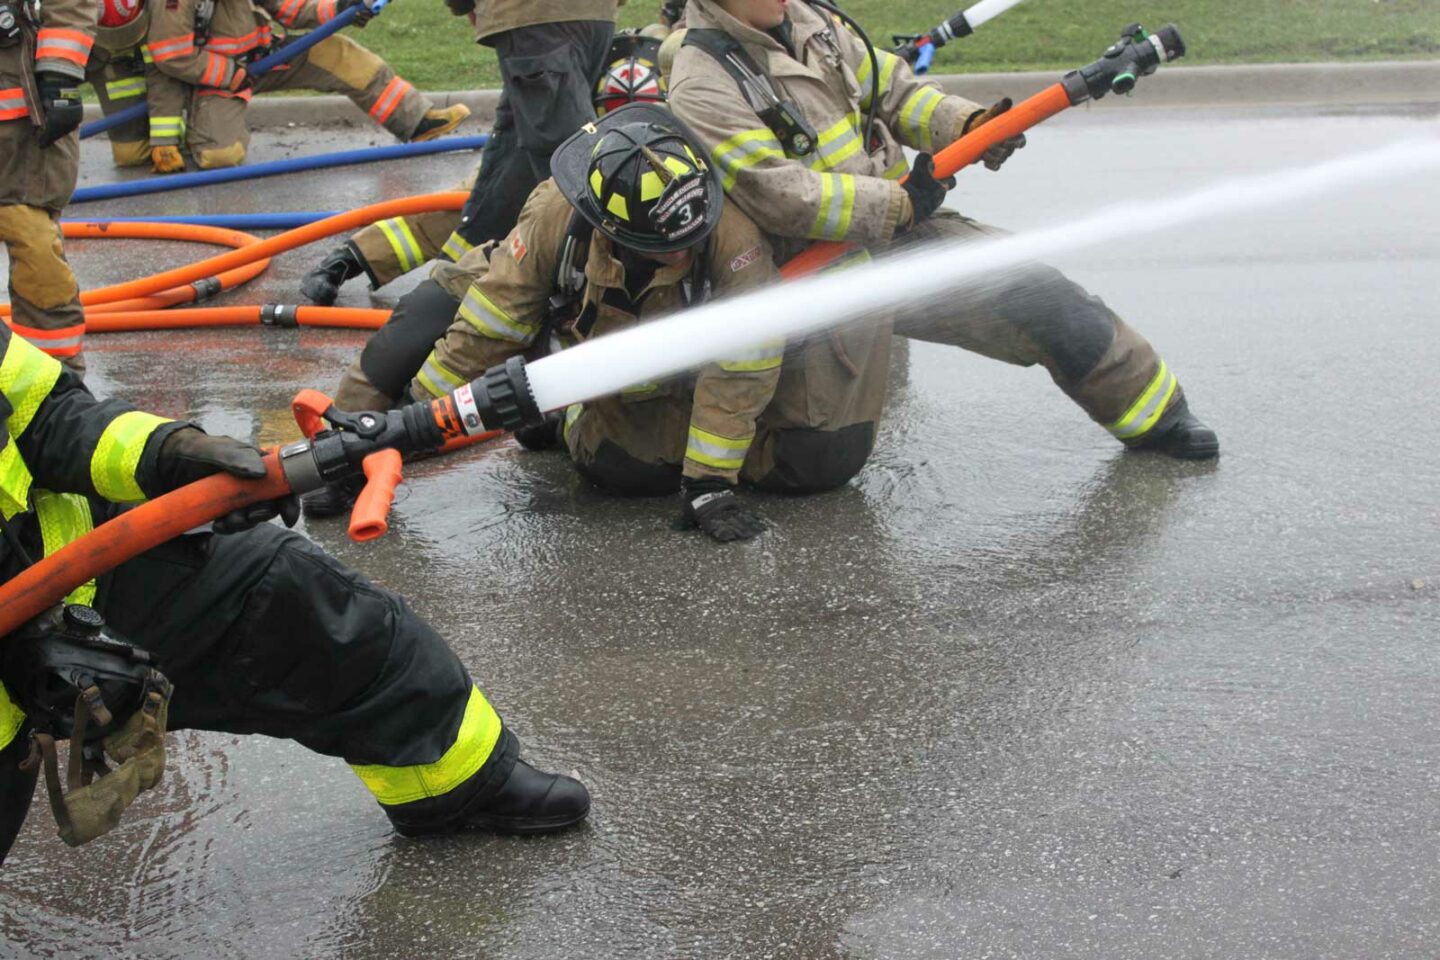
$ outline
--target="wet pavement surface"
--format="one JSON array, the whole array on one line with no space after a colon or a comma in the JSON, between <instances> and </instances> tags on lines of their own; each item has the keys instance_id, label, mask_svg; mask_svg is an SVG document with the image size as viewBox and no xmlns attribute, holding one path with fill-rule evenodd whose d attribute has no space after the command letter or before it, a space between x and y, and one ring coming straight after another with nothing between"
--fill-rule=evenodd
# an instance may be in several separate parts
<instances>
[{"instance_id":1,"label":"wet pavement surface","mask_svg":"<svg viewBox=\"0 0 1440 960\"><path fill-rule=\"evenodd\" d=\"M17 957L722 957L865 958L1434 957L1440 937L1440 517L1435 316L1440 305L1440 191L1432 176L1130 242L1123 234L1059 262L1159 346L1225 451L1217 466L1126 454L1054 389L1046 376L930 344L899 352L883 438L869 467L845 490L806 499L756 498L773 529L756 544L725 547L669 530L673 501L611 501L585 488L560 455L528 454L508 443L410 467L385 540L357 546L336 522L309 525L307 534L412 602L444 632L540 766L578 773L594 792L594 814L584 827L554 838L399 840L346 766L285 742L186 732L176 738L171 776L110 835L76 852L60 845L41 797L0 880L2 952ZM1053 223L1119 197L1158 196L1231 175L1277 169L1434 131L1435 115L1114 110L1057 117L999 174L967 172L950 205L1016 230ZM301 387L332 388L363 334L255 329L92 337L92 386L147 408L269 443L292 435L287 401ZM85 214L328 209L450 186L473 158L451 155L87 206ZM90 287L190 261L205 252L189 245L101 241L69 244L82 283ZM232 302L295 301L299 278L330 244L283 256ZM384 142L374 135L257 135L253 160ZM85 183L112 180L103 145L86 145ZM355 283L341 303L371 302Z\"/></svg>"}]
</instances>

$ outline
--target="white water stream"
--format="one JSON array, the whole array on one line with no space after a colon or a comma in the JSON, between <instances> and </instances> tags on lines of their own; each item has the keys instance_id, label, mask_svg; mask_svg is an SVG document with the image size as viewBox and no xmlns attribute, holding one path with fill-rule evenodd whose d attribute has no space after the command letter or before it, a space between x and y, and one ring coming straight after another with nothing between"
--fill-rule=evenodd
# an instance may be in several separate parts
<instances>
[{"instance_id":1,"label":"white water stream","mask_svg":"<svg viewBox=\"0 0 1440 960\"><path fill-rule=\"evenodd\" d=\"M544 411L618 392L628 385L655 380L742 352L751 345L778 338L795 339L823 329L956 292L976 280L1036 260L1149 233L1160 233L1249 211L1324 196L1349 187L1440 168L1440 139L1402 142L1320 164L1228 181L1179 196L1115 205L1057 226L989 241L934 245L868 265L771 286L742 297L715 302L616 334L598 338L533 363L526 368L535 400Z\"/></svg>"}]
</instances>

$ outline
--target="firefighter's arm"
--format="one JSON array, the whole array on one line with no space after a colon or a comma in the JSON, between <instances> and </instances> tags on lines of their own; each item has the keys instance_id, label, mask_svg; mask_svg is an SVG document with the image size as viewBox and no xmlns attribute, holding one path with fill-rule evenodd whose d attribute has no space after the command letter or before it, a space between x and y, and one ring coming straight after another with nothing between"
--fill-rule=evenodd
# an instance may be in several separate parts
<instances>
[{"instance_id":1,"label":"firefighter's arm","mask_svg":"<svg viewBox=\"0 0 1440 960\"><path fill-rule=\"evenodd\" d=\"M40 8L40 26L36 40L35 71L59 74L78 80L83 80L86 66L93 43L98 14L98 5L91 0L47 0Z\"/></svg>"},{"instance_id":2,"label":"firefighter's arm","mask_svg":"<svg viewBox=\"0 0 1440 960\"><path fill-rule=\"evenodd\" d=\"M476 266L476 277L465 292L451 327L437 343L411 385L411 396L423 402L441 396L483 374L487 369L527 350L541 330L555 286L558 251L569 223L571 208L553 182L546 180L531 194L514 229L499 245L479 247L467 253L458 266Z\"/></svg>"},{"instance_id":3,"label":"firefighter's arm","mask_svg":"<svg viewBox=\"0 0 1440 960\"><path fill-rule=\"evenodd\" d=\"M783 340L768 340L707 365L699 371L694 392L683 473L687 479L720 478L732 485L738 483L739 473L756 433L756 422L772 398L779 379L785 344ZM727 208L711 248L710 274L717 298L737 295L780 279L769 247L757 228L735 208ZM726 229L738 220L740 229Z\"/></svg>"},{"instance_id":4,"label":"firefighter's arm","mask_svg":"<svg viewBox=\"0 0 1440 960\"><path fill-rule=\"evenodd\" d=\"M342 10L353 4L354 0L264 0L259 4L287 28L309 30L329 22Z\"/></svg>"},{"instance_id":5,"label":"firefighter's arm","mask_svg":"<svg viewBox=\"0 0 1440 960\"><path fill-rule=\"evenodd\" d=\"M877 122L885 125L905 145L920 151L931 152L942 149L963 134L967 120L985 110L980 105L961 97L943 94L935 83L917 77L907 61L893 53L877 48L875 52L879 69L879 98L875 113ZM876 86L873 67L865 43L848 30L836 30L844 61L855 73L861 92L862 126Z\"/></svg>"},{"instance_id":6,"label":"firefighter's arm","mask_svg":"<svg viewBox=\"0 0 1440 960\"><path fill-rule=\"evenodd\" d=\"M864 245L887 241L893 236L907 207L905 192L897 182L878 177L835 173L809 167L804 160L788 158L771 130L751 108L732 79L717 66L712 73L681 69L683 59L710 56L701 51L682 48L670 97L671 109L695 130L710 153L730 198L766 233L778 236L850 241ZM819 131L822 141L827 131Z\"/></svg>"},{"instance_id":7,"label":"firefighter's arm","mask_svg":"<svg viewBox=\"0 0 1440 960\"><path fill-rule=\"evenodd\" d=\"M30 470L34 486L52 491L95 495L117 502L136 502L161 491L158 474L159 448L167 437L188 424L141 412L118 400L97 400L72 372L0 324L0 343L5 347L0 366L0 386L10 410L5 422L13 444L4 449L16 451ZM4 462L0 470L11 470L11 463ZM0 462L9 459L0 449Z\"/></svg>"},{"instance_id":8,"label":"firefighter's arm","mask_svg":"<svg viewBox=\"0 0 1440 960\"><path fill-rule=\"evenodd\" d=\"M179 0L172 9L170 3L152 4L151 20L145 48L156 69L168 76L192 85L228 89L235 79L237 70L244 69L233 59L197 46L195 34L195 0Z\"/></svg>"}]
</instances>

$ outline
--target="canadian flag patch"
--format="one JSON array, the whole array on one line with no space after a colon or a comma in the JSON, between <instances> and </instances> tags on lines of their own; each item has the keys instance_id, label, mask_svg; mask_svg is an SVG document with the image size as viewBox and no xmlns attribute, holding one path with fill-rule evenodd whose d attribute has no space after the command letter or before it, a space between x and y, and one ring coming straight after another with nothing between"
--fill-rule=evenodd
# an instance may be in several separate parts
<instances>
[{"instance_id":1,"label":"canadian flag patch","mask_svg":"<svg viewBox=\"0 0 1440 960\"><path fill-rule=\"evenodd\" d=\"M752 264L758 260L762 254L762 250L761 246L757 245L732 259L730 263L730 268L733 272L737 272Z\"/></svg>"},{"instance_id":2,"label":"canadian flag patch","mask_svg":"<svg viewBox=\"0 0 1440 960\"><path fill-rule=\"evenodd\" d=\"M520 235L517 232L512 234L509 243L510 251L513 259L517 264L523 261L528 252L528 250Z\"/></svg>"}]
</instances>

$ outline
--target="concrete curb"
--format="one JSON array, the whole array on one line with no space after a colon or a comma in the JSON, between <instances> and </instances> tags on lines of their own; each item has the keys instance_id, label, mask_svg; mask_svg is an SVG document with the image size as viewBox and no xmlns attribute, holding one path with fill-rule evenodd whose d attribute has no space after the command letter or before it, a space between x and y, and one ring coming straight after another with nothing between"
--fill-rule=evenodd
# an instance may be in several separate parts
<instances>
[{"instance_id":1,"label":"concrete curb","mask_svg":"<svg viewBox=\"0 0 1440 960\"><path fill-rule=\"evenodd\" d=\"M1123 101L1126 107L1303 106L1348 106L1440 103L1440 60L1226 66L1169 67L1142 81L1138 97L1124 99L1112 97L1097 102L1096 107ZM337 96L259 97L252 102L247 116L253 129L293 125L309 127L370 125L369 118L346 98ZM1061 71L936 75L933 79L945 90L986 104L1007 96L1020 100L1057 81ZM436 105L467 104L474 115L466 126L488 127L493 121L499 90L429 92ZM86 119L100 117L97 105L87 105Z\"/></svg>"}]
</instances>

